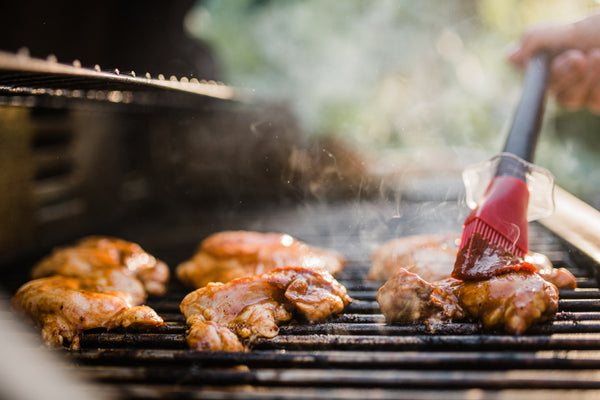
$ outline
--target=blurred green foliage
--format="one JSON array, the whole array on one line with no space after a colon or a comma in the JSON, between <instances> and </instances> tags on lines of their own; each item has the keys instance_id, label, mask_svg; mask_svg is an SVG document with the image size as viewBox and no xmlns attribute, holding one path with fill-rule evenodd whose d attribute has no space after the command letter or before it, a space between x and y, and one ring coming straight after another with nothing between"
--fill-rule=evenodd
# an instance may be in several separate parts
<instances>
[{"instance_id":1,"label":"blurred green foliage","mask_svg":"<svg viewBox=\"0 0 600 400\"><path fill-rule=\"evenodd\" d=\"M221 59L227 83L255 90L258 96L290 104L306 132L315 136L333 134L342 136L362 147L372 149L395 148L402 149L421 148L472 149L473 162L481 161L482 155L492 155L501 149L513 110L521 93L522 74L507 63L504 57L508 47L530 24L574 19L598 4L589 0L371 0L289 0L285 1L251 0L226 1L209 0L201 2L188 16L186 26L193 35L211 44ZM599 119L585 112L569 113L559 110L551 100L548 105L535 162L554 172L559 184L592 202L600 201L600 160Z\"/></svg>"}]
</instances>

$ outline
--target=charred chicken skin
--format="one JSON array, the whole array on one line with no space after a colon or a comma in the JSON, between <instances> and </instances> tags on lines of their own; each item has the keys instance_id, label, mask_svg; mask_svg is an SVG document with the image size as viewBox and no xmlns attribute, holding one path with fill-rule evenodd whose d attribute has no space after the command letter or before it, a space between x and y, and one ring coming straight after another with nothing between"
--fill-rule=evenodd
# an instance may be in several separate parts
<instances>
[{"instance_id":1,"label":"charred chicken skin","mask_svg":"<svg viewBox=\"0 0 600 400\"><path fill-rule=\"evenodd\" d=\"M332 250L311 246L286 234L278 233L263 233L248 231L224 231L209 236L201 243L195 255L189 260L184 262L177 267L176 272L177 276L181 282L190 287L199 288L204 286L211 282L227 282L237 278L256 275L283 266L295 265L313 269L323 270L332 274L339 272L343 267L345 262L344 258L336 252Z\"/></svg>"},{"instance_id":2,"label":"charred chicken skin","mask_svg":"<svg viewBox=\"0 0 600 400\"><path fill-rule=\"evenodd\" d=\"M147 253L137 244L120 239L105 237L88 237L71 246L58 248L33 267L32 274L33 279L55 275L77 278L81 280L83 285L90 290L101 292L107 292L120 291L129 293L132 298L133 304L143 304L148 294L162 294L166 291L166 287L169 277L169 270L166 264Z\"/></svg>"},{"instance_id":3,"label":"charred chicken skin","mask_svg":"<svg viewBox=\"0 0 600 400\"><path fill-rule=\"evenodd\" d=\"M289 321L295 313L310 322L320 322L335 314L340 313L351 300L346 291L328 272L295 266L277 268L262 274L236 279L226 283L210 283L206 286L188 294L179 307L190 327L187 337L189 348L204 351L243 351L247 348L242 342L249 342L258 337L272 338L278 334L280 323Z\"/></svg>"},{"instance_id":4,"label":"charred chicken skin","mask_svg":"<svg viewBox=\"0 0 600 400\"><path fill-rule=\"evenodd\" d=\"M11 300L11 306L16 313L28 318L41 328L42 337L47 346L58 347L69 343L72 349L79 349L79 334L86 329L101 328L131 327L136 328L160 326L164 321L148 306L132 306L131 297L128 293L123 292L101 293L90 291L80 279L60 276L53 276L33 280L26 283L19 289Z\"/></svg>"}]
</instances>

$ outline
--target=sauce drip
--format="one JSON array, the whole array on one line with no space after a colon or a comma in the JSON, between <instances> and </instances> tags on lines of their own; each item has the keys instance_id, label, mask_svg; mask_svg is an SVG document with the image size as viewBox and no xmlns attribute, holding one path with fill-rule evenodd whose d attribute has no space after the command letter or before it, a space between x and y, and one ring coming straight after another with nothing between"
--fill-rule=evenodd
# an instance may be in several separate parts
<instances>
[{"instance_id":1,"label":"sauce drip","mask_svg":"<svg viewBox=\"0 0 600 400\"><path fill-rule=\"evenodd\" d=\"M483 280L510 272L525 271L532 272L536 272L536 268L531 264L514 255L505 249L491 242L480 234L474 233L467 241L460 250L457 256L452 274L453 278L465 280Z\"/></svg>"}]
</instances>

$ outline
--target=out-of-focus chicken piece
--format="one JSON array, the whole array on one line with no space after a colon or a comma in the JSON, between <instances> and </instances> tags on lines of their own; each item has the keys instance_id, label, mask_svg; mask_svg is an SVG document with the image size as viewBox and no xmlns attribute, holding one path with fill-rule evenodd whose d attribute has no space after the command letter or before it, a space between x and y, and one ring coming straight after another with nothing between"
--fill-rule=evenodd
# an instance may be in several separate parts
<instances>
[{"instance_id":1,"label":"out-of-focus chicken piece","mask_svg":"<svg viewBox=\"0 0 600 400\"><path fill-rule=\"evenodd\" d=\"M572 273L565 268L554 268L548 257L540 253L530 252L524 257L524 261L533 264L536 268L539 275L545 280L555 285L559 289L575 289L577 286L576 278Z\"/></svg>"},{"instance_id":2,"label":"out-of-focus chicken piece","mask_svg":"<svg viewBox=\"0 0 600 400\"><path fill-rule=\"evenodd\" d=\"M201 243L195 255L189 260L184 262L177 267L176 272L179 279L188 286L197 288L205 286L210 282L228 282L233 279L260 274L278 267L293 265L314 269L324 270L332 274L339 272L345 264L345 259L335 251L309 245L286 234L278 233L263 233L248 231L224 231L209 236Z\"/></svg>"},{"instance_id":3,"label":"out-of-focus chicken piece","mask_svg":"<svg viewBox=\"0 0 600 400\"><path fill-rule=\"evenodd\" d=\"M451 278L431 283L427 282L418 275L400 267L378 291L377 298L380 308L388 323L402 323L423 322L433 325L449 321L457 321L463 319L466 315L454 294L454 289L462 282Z\"/></svg>"},{"instance_id":4,"label":"out-of-focus chicken piece","mask_svg":"<svg viewBox=\"0 0 600 400\"><path fill-rule=\"evenodd\" d=\"M278 325L291 319L294 312L300 315L310 322L323 321L331 315L341 312L351 300L346 291L328 272L294 266L296 267L280 267L262 274L249 277L239 278L226 283L210 283L206 286L188 294L182 301L180 308L190 329L187 336L189 348L206 351L240 351L245 348L240 341L234 343L233 337L236 335L243 340L251 341L257 337L275 337L279 331Z\"/></svg>"},{"instance_id":5,"label":"out-of-focus chicken piece","mask_svg":"<svg viewBox=\"0 0 600 400\"><path fill-rule=\"evenodd\" d=\"M152 309L146 306L131 306L131 295L123 292L101 293L89 291L79 279L60 276L54 276L32 280L26 283L17 291L11 302L11 306L16 313L28 318L41 328L42 337L46 344L52 347L59 347L69 342L72 349L79 349L79 334L86 329L101 328L130 327L134 328L153 327L160 326L164 322Z\"/></svg>"},{"instance_id":6,"label":"out-of-focus chicken piece","mask_svg":"<svg viewBox=\"0 0 600 400\"><path fill-rule=\"evenodd\" d=\"M57 275L79 279L83 286L94 292L124 292L130 295L132 303L138 305L143 303L147 296L143 284L129 272L116 263L109 253L95 249L87 248L72 247L57 250L34 267L31 274L33 279Z\"/></svg>"},{"instance_id":7,"label":"out-of-focus chicken piece","mask_svg":"<svg viewBox=\"0 0 600 400\"><path fill-rule=\"evenodd\" d=\"M487 280L465 282L457 286L453 292L469 315L480 320L485 328L501 328L510 333L520 334L536 323L544 321L554 316L558 308L558 289L552 284L546 281L537 273L521 272L515 272L493 277Z\"/></svg>"},{"instance_id":8,"label":"out-of-focus chicken piece","mask_svg":"<svg viewBox=\"0 0 600 400\"><path fill-rule=\"evenodd\" d=\"M89 290L100 292L124 291L130 294L134 304L140 304L144 302L148 294L161 294L165 292L169 276L169 270L166 264L145 252L140 246L134 243L119 239L104 237L88 237L71 246L59 248L43 259L34 267L31 274L34 279L54 275L80 278Z\"/></svg>"},{"instance_id":9,"label":"out-of-focus chicken piece","mask_svg":"<svg viewBox=\"0 0 600 400\"><path fill-rule=\"evenodd\" d=\"M460 235L456 233L448 233L446 234L425 234L402 237L387 241L377 248L372 257L372 265L367 277L368 279L382 281L388 280L395 272L400 267L416 274L424 280L432 282L450 277L451 270L457 255Z\"/></svg>"},{"instance_id":10,"label":"out-of-focus chicken piece","mask_svg":"<svg viewBox=\"0 0 600 400\"><path fill-rule=\"evenodd\" d=\"M107 237L91 236L80 241L78 245L89 248L95 248L109 252L117 257L122 265L126 267L128 271L132 272L136 278L140 280L149 294L157 295L164 294L167 289L167 285L170 275L169 267L163 262L143 250L141 246L135 243L121 239Z\"/></svg>"}]
</instances>

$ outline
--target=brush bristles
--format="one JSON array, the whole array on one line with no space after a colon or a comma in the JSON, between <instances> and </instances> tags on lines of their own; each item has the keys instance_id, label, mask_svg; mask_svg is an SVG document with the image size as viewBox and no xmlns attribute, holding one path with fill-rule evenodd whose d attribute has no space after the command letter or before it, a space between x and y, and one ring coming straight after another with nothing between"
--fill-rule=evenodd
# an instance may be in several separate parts
<instances>
[{"instance_id":1,"label":"brush bristles","mask_svg":"<svg viewBox=\"0 0 600 400\"><path fill-rule=\"evenodd\" d=\"M517 257L523 258L526 254L523 250L516 246L516 237L514 240L510 240L479 218L476 218L468 223L464 228L460 246L461 250L466 245L469 240L474 234L478 234L494 245L504 249Z\"/></svg>"}]
</instances>

